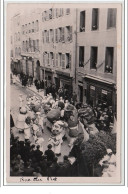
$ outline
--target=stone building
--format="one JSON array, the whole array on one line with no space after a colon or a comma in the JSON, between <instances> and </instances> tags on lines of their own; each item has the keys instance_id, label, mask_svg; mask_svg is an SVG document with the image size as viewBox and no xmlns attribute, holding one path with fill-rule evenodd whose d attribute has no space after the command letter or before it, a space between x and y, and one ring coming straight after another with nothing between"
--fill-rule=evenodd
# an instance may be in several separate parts
<instances>
[{"instance_id":1,"label":"stone building","mask_svg":"<svg viewBox=\"0 0 128 194\"><path fill-rule=\"evenodd\" d=\"M107 103L115 108L116 106L116 89L117 67L117 28L116 24L117 20L117 8L99 8L95 8L79 9L77 11L77 66L77 72L78 100L82 102L86 102L95 107L98 103Z\"/></svg>"}]
</instances>

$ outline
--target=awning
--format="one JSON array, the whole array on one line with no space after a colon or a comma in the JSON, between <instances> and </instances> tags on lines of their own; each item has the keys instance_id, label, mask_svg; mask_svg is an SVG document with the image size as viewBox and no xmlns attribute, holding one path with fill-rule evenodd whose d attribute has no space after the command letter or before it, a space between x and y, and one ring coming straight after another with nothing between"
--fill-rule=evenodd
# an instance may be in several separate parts
<instances>
[{"instance_id":1,"label":"awning","mask_svg":"<svg viewBox=\"0 0 128 194\"><path fill-rule=\"evenodd\" d=\"M60 71L56 70L56 73L61 76L65 76L71 78L72 78L70 74L70 73Z\"/></svg>"},{"instance_id":2,"label":"awning","mask_svg":"<svg viewBox=\"0 0 128 194\"><path fill-rule=\"evenodd\" d=\"M116 83L112 80L108 78L106 79L108 80L106 80L99 76L97 77L93 76L88 74L89 75L82 76L86 79L90 79L101 82L111 85L115 85Z\"/></svg>"}]
</instances>

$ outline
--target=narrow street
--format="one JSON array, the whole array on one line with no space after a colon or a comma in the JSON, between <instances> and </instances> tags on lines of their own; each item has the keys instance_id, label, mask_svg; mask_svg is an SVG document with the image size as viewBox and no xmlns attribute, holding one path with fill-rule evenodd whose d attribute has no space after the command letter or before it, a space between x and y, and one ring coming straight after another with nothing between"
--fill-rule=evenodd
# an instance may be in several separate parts
<instances>
[{"instance_id":1,"label":"narrow street","mask_svg":"<svg viewBox=\"0 0 128 194\"><path fill-rule=\"evenodd\" d=\"M19 94L22 94L23 95L24 103L23 101L23 106L25 106L26 102L26 98L28 94L34 94L34 92L30 91L29 88L22 88L22 86L18 83L11 85L11 111L15 124L16 122L16 121L19 111ZM63 157L64 155L68 155L70 150L69 145L68 147L68 142L65 140L62 145L62 148L61 155L58 159L58 161L63 161ZM48 141L49 138L51 133L46 129L44 129L43 138L44 138L44 142L43 146L44 148L44 152L47 149ZM16 128L14 128L13 131L14 134L18 134L19 137L19 134ZM25 139L24 138L22 134L20 134L20 138L21 138ZM38 98L42 98L39 96L38 94Z\"/></svg>"}]
</instances>

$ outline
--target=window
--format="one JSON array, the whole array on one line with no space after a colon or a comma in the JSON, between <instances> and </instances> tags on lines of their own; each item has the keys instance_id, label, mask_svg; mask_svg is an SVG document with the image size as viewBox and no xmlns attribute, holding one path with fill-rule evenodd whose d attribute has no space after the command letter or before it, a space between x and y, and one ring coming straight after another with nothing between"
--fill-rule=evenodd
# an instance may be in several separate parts
<instances>
[{"instance_id":1,"label":"window","mask_svg":"<svg viewBox=\"0 0 128 194\"><path fill-rule=\"evenodd\" d=\"M25 24L26 35L28 33L27 29L28 30L27 28L27 24Z\"/></svg>"},{"instance_id":2,"label":"window","mask_svg":"<svg viewBox=\"0 0 128 194\"><path fill-rule=\"evenodd\" d=\"M32 32L34 32L34 22L32 22Z\"/></svg>"},{"instance_id":3,"label":"window","mask_svg":"<svg viewBox=\"0 0 128 194\"><path fill-rule=\"evenodd\" d=\"M96 8L92 9L92 30L97 30L98 28L99 12L100 11Z\"/></svg>"},{"instance_id":4,"label":"window","mask_svg":"<svg viewBox=\"0 0 128 194\"><path fill-rule=\"evenodd\" d=\"M60 8L60 16L63 16L63 8Z\"/></svg>"},{"instance_id":5,"label":"window","mask_svg":"<svg viewBox=\"0 0 128 194\"><path fill-rule=\"evenodd\" d=\"M54 33L53 29L50 29L50 42L54 42Z\"/></svg>"},{"instance_id":6,"label":"window","mask_svg":"<svg viewBox=\"0 0 128 194\"><path fill-rule=\"evenodd\" d=\"M55 39L57 43L58 41L58 29L55 29Z\"/></svg>"},{"instance_id":7,"label":"window","mask_svg":"<svg viewBox=\"0 0 128 194\"><path fill-rule=\"evenodd\" d=\"M60 52L58 55L58 63L61 68L62 65L62 54Z\"/></svg>"},{"instance_id":8,"label":"window","mask_svg":"<svg viewBox=\"0 0 128 194\"><path fill-rule=\"evenodd\" d=\"M37 39L37 52L39 52L39 39Z\"/></svg>"},{"instance_id":9,"label":"window","mask_svg":"<svg viewBox=\"0 0 128 194\"><path fill-rule=\"evenodd\" d=\"M24 25L22 25L22 34L24 34Z\"/></svg>"},{"instance_id":10,"label":"window","mask_svg":"<svg viewBox=\"0 0 128 194\"><path fill-rule=\"evenodd\" d=\"M38 20L36 20L35 25L35 32L38 32L39 30L39 24Z\"/></svg>"},{"instance_id":11,"label":"window","mask_svg":"<svg viewBox=\"0 0 128 194\"><path fill-rule=\"evenodd\" d=\"M15 57L19 56L18 55L18 52L16 51L18 51L16 46L15 51Z\"/></svg>"},{"instance_id":12,"label":"window","mask_svg":"<svg viewBox=\"0 0 128 194\"><path fill-rule=\"evenodd\" d=\"M61 42L62 42L62 28L59 28L58 31L58 41Z\"/></svg>"},{"instance_id":13,"label":"window","mask_svg":"<svg viewBox=\"0 0 128 194\"><path fill-rule=\"evenodd\" d=\"M11 50L10 56L13 57L13 50Z\"/></svg>"},{"instance_id":14,"label":"window","mask_svg":"<svg viewBox=\"0 0 128 194\"><path fill-rule=\"evenodd\" d=\"M85 11L81 11L83 12L80 12L80 32L84 32L85 30Z\"/></svg>"},{"instance_id":15,"label":"window","mask_svg":"<svg viewBox=\"0 0 128 194\"><path fill-rule=\"evenodd\" d=\"M47 30L44 30L44 43L46 43L47 37Z\"/></svg>"},{"instance_id":16,"label":"window","mask_svg":"<svg viewBox=\"0 0 128 194\"><path fill-rule=\"evenodd\" d=\"M31 24L29 22L29 33L31 33Z\"/></svg>"},{"instance_id":17,"label":"window","mask_svg":"<svg viewBox=\"0 0 128 194\"><path fill-rule=\"evenodd\" d=\"M107 47L106 50L105 63L105 72L108 73L112 73L113 71L113 63L114 49L113 47Z\"/></svg>"},{"instance_id":18,"label":"window","mask_svg":"<svg viewBox=\"0 0 128 194\"><path fill-rule=\"evenodd\" d=\"M72 26L66 26L66 41L71 41L72 39Z\"/></svg>"},{"instance_id":19,"label":"window","mask_svg":"<svg viewBox=\"0 0 128 194\"><path fill-rule=\"evenodd\" d=\"M53 52L50 52L50 57L49 55L50 60L49 58L49 63L52 67L54 62L52 61L54 60L53 57Z\"/></svg>"},{"instance_id":20,"label":"window","mask_svg":"<svg viewBox=\"0 0 128 194\"><path fill-rule=\"evenodd\" d=\"M79 48L79 67L84 67L84 48L85 47L81 46Z\"/></svg>"},{"instance_id":21,"label":"window","mask_svg":"<svg viewBox=\"0 0 128 194\"><path fill-rule=\"evenodd\" d=\"M115 8L113 9L108 9L108 13L107 22L107 26L108 30L110 28L115 28L116 26L116 13L117 9Z\"/></svg>"},{"instance_id":22,"label":"window","mask_svg":"<svg viewBox=\"0 0 128 194\"><path fill-rule=\"evenodd\" d=\"M21 54L21 48L19 46L19 52L18 53L20 57Z\"/></svg>"},{"instance_id":23,"label":"window","mask_svg":"<svg viewBox=\"0 0 128 194\"><path fill-rule=\"evenodd\" d=\"M65 28L63 26L62 30L62 34L61 39L62 37L62 42L66 41L65 40Z\"/></svg>"},{"instance_id":24,"label":"window","mask_svg":"<svg viewBox=\"0 0 128 194\"><path fill-rule=\"evenodd\" d=\"M51 8L49 11L49 19L53 19L52 18L53 13L52 15L53 11Z\"/></svg>"},{"instance_id":25,"label":"window","mask_svg":"<svg viewBox=\"0 0 128 194\"><path fill-rule=\"evenodd\" d=\"M58 52L56 55L56 65L58 68Z\"/></svg>"},{"instance_id":26,"label":"window","mask_svg":"<svg viewBox=\"0 0 128 194\"><path fill-rule=\"evenodd\" d=\"M66 69L72 68L71 67L71 55L68 53L66 53L65 59L65 63Z\"/></svg>"},{"instance_id":27,"label":"window","mask_svg":"<svg viewBox=\"0 0 128 194\"><path fill-rule=\"evenodd\" d=\"M69 15L70 13L70 8L67 8L66 11L66 15Z\"/></svg>"},{"instance_id":28,"label":"window","mask_svg":"<svg viewBox=\"0 0 128 194\"><path fill-rule=\"evenodd\" d=\"M64 70L65 66L65 54L62 54L62 67Z\"/></svg>"},{"instance_id":29,"label":"window","mask_svg":"<svg viewBox=\"0 0 128 194\"><path fill-rule=\"evenodd\" d=\"M91 47L91 53L90 66L91 69L96 69L97 61L98 47Z\"/></svg>"},{"instance_id":30,"label":"window","mask_svg":"<svg viewBox=\"0 0 128 194\"><path fill-rule=\"evenodd\" d=\"M46 42L49 43L49 31L46 31Z\"/></svg>"}]
</instances>

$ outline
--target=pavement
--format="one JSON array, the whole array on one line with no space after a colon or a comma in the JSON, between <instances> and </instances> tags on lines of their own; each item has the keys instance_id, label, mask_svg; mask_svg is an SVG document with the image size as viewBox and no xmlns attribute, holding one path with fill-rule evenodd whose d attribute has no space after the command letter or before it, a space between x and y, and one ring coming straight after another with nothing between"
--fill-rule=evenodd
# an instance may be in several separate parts
<instances>
[{"instance_id":1,"label":"pavement","mask_svg":"<svg viewBox=\"0 0 128 194\"><path fill-rule=\"evenodd\" d=\"M24 87L24 89L19 81L15 82L17 83L11 85L11 111L14 121L14 123L16 123L17 117L19 113L19 94L22 94L23 96L24 101L23 102L23 106L27 105L26 104L26 98L28 95L29 94L35 94L41 99L43 97L44 93L43 91L39 92L37 92L36 88L34 86L28 87ZM64 155L68 155L70 151L67 140L65 140L62 145L61 154L62 155L58 157L58 161L60 162L63 161L63 157ZM44 148L44 152L47 148L48 142L49 136L50 138L51 133L48 129L44 128L43 138L44 138L43 146ZM14 134L19 136L19 138L24 140L24 135L19 133L15 127L14 126L13 131ZM33 141L33 137L31 137L31 141Z\"/></svg>"}]
</instances>

